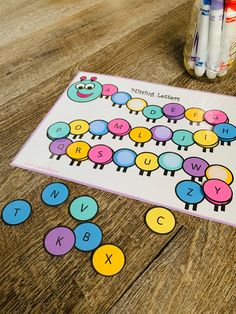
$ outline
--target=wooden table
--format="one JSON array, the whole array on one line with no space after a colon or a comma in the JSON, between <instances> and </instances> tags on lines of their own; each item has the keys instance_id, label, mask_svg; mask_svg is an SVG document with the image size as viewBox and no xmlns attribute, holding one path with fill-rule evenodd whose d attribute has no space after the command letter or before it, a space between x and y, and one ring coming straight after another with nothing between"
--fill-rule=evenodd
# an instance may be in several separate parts
<instances>
[{"instance_id":1,"label":"wooden table","mask_svg":"<svg viewBox=\"0 0 236 314\"><path fill-rule=\"evenodd\" d=\"M189 77L184 70L182 52L192 1L180 0L173 1L169 0L88 0L84 1L66 0L11 0L0 2L0 50L1 156L1 206L15 198L27 198L33 205L33 215L27 222L16 227L8 227L1 222L0 248L1 252L1 313L123 313L236 313L235 290L235 228L176 213L177 223L175 230L166 236L155 235L144 224L143 218L150 205L69 182L72 197L84 194L94 195L100 205L100 213L94 221L103 229L105 243L110 242L122 247L128 260L122 272L116 276L109 278L97 274L91 266L90 255L74 250L62 258L55 258L44 252L43 237L49 229L59 224L75 228L76 222L68 214L68 205L50 209L39 200L42 188L53 179L46 176L10 167L10 162L74 76L80 70L116 75L194 89L209 91L236 96L236 73L219 84L211 84L199 82Z\"/></svg>"}]
</instances>

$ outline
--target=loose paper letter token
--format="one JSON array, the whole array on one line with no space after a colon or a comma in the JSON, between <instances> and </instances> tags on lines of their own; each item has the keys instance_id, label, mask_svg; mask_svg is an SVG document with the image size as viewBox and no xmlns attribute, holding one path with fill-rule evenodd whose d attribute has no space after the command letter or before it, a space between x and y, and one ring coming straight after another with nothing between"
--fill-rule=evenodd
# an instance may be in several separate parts
<instances>
[{"instance_id":1,"label":"loose paper letter token","mask_svg":"<svg viewBox=\"0 0 236 314\"><path fill-rule=\"evenodd\" d=\"M89 196L82 196L75 198L71 203L69 209L69 211L72 217L78 220L84 221L92 219L97 213L98 209L98 205L97 201L93 198Z\"/></svg>"},{"instance_id":2,"label":"loose paper letter token","mask_svg":"<svg viewBox=\"0 0 236 314\"><path fill-rule=\"evenodd\" d=\"M22 223L28 219L31 213L31 204L25 200L19 199L12 201L5 205L2 211L2 219L6 224L11 225L17 225Z\"/></svg>"},{"instance_id":3,"label":"loose paper letter token","mask_svg":"<svg viewBox=\"0 0 236 314\"><path fill-rule=\"evenodd\" d=\"M59 182L55 182L47 185L43 190L41 194L42 201L47 205L52 206L57 206L65 202L69 196L69 191L68 187L64 184Z\"/></svg>"},{"instance_id":4,"label":"loose paper letter token","mask_svg":"<svg viewBox=\"0 0 236 314\"><path fill-rule=\"evenodd\" d=\"M121 271L125 264L125 256L121 249L118 247L114 245L110 244L106 244L101 246L94 252L94 253L92 257L92 264L96 271L102 275L107 276L112 276L117 274Z\"/></svg>"},{"instance_id":5,"label":"loose paper letter token","mask_svg":"<svg viewBox=\"0 0 236 314\"><path fill-rule=\"evenodd\" d=\"M52 229L47 233L44 239L44 246L46 251L52 255L57 256L65 255L67 253L73 248L75 241L75 236L73 232L70 228L64 226L60 226Z\"/></svg>"},{"instance_id":6,"label":"loose paper letter token","mask_svg":"<svg viewBox=\"0 0 236 314\"><path fill-rule=\"evenodd\" d=\"M75 246L78 250L86 252L95 250L101 243L102 241L102 232L100 228L100 227L93 223L86 222L79 225L74 229L75 239L76 237Z\"/></svg>"},{"instance_id":7,"label":"loose paper letter token","mask_svg":"<svg viewBox=\"0 0 236 314\"><path fill-rule=\"evenodd\" d=\"M162 207L156 207L149 210L146 215L145 220L149 228L156 233L161 234L166 234L171 232L174 228L176 223L174 215L167 209Z\"/></svg>"}]
</instances>

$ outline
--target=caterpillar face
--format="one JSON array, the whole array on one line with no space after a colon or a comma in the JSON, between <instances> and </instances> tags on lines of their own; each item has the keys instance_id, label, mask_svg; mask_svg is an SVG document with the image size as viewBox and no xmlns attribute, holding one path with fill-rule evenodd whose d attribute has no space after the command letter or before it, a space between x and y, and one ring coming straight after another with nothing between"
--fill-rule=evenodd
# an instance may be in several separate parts
<instances>
[{"instance_id":1,"label":"caterpillar face","mask_svg":"<svg viewBox=\"0 0 236 314\"><path fill-rule=\"evenodd\" d=\"M82 77L80 81L73 84L69 87L68 92L68 97L72 100L78 102L88 102L100 97L100 96L102 92L102 86L99 82L95 81L97 79L95 78L88 79L84 77Z\"/></svg>"}]
</instances>

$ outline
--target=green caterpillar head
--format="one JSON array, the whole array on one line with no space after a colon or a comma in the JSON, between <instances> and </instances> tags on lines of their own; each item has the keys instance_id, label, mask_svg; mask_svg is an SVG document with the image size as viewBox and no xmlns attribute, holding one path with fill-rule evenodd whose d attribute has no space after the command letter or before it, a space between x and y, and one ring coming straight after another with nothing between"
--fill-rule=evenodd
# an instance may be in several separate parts
<instances>
[{"instance_id":1,"label":"green caterpillar head","mask_svg":"<svg viewBox=\"0 0 236 314\"><path fill-rule=\"evenodd\" d=\"M102 92L102 85L98 82L96 81L97 77L92 77L91 79L87 79L87 78L88 77L82 76L80 81L73 84L69 87L68 92L68 97L72 100L78 102L88 102L100 97L100 96Z\"/></svg>"}]
</instances>

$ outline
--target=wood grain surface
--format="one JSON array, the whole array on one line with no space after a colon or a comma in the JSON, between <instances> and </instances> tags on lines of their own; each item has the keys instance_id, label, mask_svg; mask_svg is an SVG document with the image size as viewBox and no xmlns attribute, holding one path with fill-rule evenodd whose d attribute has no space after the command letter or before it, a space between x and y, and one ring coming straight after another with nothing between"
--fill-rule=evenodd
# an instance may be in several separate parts
<instances>
[{"instance_id":1,"label":"wood grain surface","mask_svg":"<svg viewBox=\"0 0 236 314\"><path fill-rule=\"evenodd\" d=\"M10 227L0 222L1 275L0 280L0 313L108 313L112 314L137 313L187 313L236 313L236 300L235 243L236 229L175 212L177 223L173 232L167 235L155 235L144 225L144 215L151 205L72 183L68 183L71 193L68 203L54 208L49 208L41 202L40 195L43 187L54 179L43 175L11 167L10 162L74 76L80 70L121 76L193 89L198 89L236 96L236 73L217 84L199 82L188 76L184 69L182 53L192 2L184 0L105 0L37 0L0 0L0 90L1 118L0 122L1 138L0 161L1 207L12 199L25 198L33 205L33 213L30 219L22 225ZM94 220L102 229L105 243L114 243L123 249L127 261L124 268L117 276L106 278L96 273L91 265L91 255L74 250L61 258L52 257L43 250L43 237L47 231L57 225L64 225L74 228L77 223L68 215L68 204L75 197L84 194L93 195L99 203L100 211Z\"/></svg>"}]
</instances>

